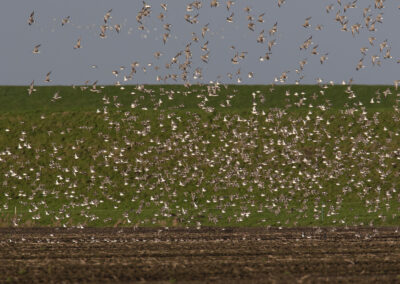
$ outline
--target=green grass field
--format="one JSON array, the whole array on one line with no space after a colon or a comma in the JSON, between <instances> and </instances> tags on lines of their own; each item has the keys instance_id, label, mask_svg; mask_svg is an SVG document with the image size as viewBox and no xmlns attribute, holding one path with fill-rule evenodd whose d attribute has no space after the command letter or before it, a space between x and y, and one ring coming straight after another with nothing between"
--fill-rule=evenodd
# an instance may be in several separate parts
<instances>
[{"instance_id":1,"label":"green grass field","mask_svg":"<svg viewBox=\"0 0 400 284\"><path fill-rule=\"evenodd\" d=\"M28 96L27 87L2 86L0 91L0 225L37 226L300 226L394 226L399 224L400 180L399 176L400 154L398 91L391 86L196 86L163 85L159 86L124 86L123 90L116 86L97 87L97 92L79 87L36 87L37 91ZM61 99L51 101L55 92L59 92Z\"/></svg>"}]
</instances>

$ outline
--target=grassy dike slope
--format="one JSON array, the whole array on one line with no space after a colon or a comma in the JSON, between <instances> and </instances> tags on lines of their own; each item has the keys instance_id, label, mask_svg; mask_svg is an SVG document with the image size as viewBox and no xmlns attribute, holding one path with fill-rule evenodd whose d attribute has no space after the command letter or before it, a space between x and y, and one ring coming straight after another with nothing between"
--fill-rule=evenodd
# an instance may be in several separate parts
<instances>
[{"instance_id":1,"label":"grassy dike slope","mask_svg":"<svg viewBox=\"0 0 400 284\"><path fill-rule=\"evenodd\" d=\"M400 152L398 96L393 86L194 86L187 88L181 86L165 85L161 86L125 86L123 90L112 85L94 90L59 86L36 87L37 91L29 96L25 87L3 86L0 90L0 225L37 226L284 226L399 225L399 180ZM61 99L52 102L54 92L59 92Z\"/></svg>"}]
</instances>

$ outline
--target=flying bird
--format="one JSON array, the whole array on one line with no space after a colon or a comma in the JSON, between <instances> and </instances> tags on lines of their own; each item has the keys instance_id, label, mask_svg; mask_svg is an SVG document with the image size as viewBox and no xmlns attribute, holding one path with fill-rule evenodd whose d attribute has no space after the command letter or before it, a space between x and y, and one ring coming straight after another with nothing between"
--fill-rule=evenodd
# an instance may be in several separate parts
<instances>
[{"instance_id":1,"label":"flying bird","mask_svg":"<svg viewBox=\"0 0 400 284\"><path fill-rule=\"evenodd\" d=\"M59 96L59 92L57 91L53 96L51 101L54 102L57 100L61 99L61 96Z\"/></svg>"},{"instance_id":2,"label":"flying bird","mask_svg":"<svg viewBox=\"0 0 400 284\"><path fill-rule=\"evenodd\" d=\"M320 63L322 64L328 59L327 55L328 57L328 53L325 54L320 57Z\"/></svg>"},{"instance_id":3,"label":"flying bird","mask_svg":"<svg viewBox=\"0 0 400 284\"><path fill-rule=\"evenodd\" d=\"M117 33L120 33L121 27L119 24L116 24L115 26L114 24L114 28Z\"/></svg>"},{"instance_id":4,"label":"flying bird","mask_svg":"<svg viewBox=\"0 0 400 284\"><path fill-rule=\"evenodd\" d=\"M230 0L228 0L226 3L226 7L228 11L229 11L232 5L234 5L234 1Z\"/></svg>"},{"instance_id":5,"label":"flying bird","mask_svg":"<svg viewBox=\"0 0 400 284\"><path fill-rule=\"evenodd\" d=\"M358 71L366 66L363 64L363 62L364 58L361 58L358 63L356 67L357 72Z\"/></svg>"},{"instance_id":6,"label":"flying bird","mask_svg":"<svg viewBox=\"0 0 400 284\"><path fill-rule=\"evenodd\" d=\"M310 21L312 17L307 17L305 20L304 25L303 23L303 27L307 28L311 26L310 25L309 21Z\"/></svg>"},{"instance_id":7,"label":"flying bird","mask_svg":"<svg viewBox=\"0 0 400 284\"><path fill-rule=\"evenodd\" d=\"M369 37L368 40L371 46L374 46L374 43L373 42L377 39L374 37Z\"/></svg>"},{"instance_id":8,"label":"flying bird","mask_svg":"<svg viewBox=\"0 0 400 284\"><path fill-rule=\"evenodd\" d=\"M264 18L265 13L263 13L259 15L257 20L258 22L263 23L264 21L263 16Z\"/></svg>"},{"instance_id":9,"label":"flying bird","mask_svg":"<svg viewBox=\"0 0 400 284\"><path fill-rule=\"evenodd\" d=\"M103 20L104 18L104 23L107 23L108 21L111 17L111 15L112 9L111 9L105 14Z\"/></svg>"},{"instance_id":10,"label":"flying bird","mask_svg":"<svg viewBox=\"0 0 400 284\"><path fill-rule=\"evenodd\" d=\"M73 48L76 49L82 48L81 47L81 38L79 38Z\"/></svg>"},{"instance_id":11,"label":"flying bird","mask_svg":"<svg viewBox=\"0 0 400 284\"><path fill-rule=\"evenodd\" d=\"M232 11L232 14L226 18L226 21L230 23L233 23L233 18L234 14Z\"/></svg>"},{"instance_id":12,"label":"flying bird","mask_svg":"<svg viewBox=\"0 0 400 284\"><path fill-rule=\"evenodd\" d=\"M28 94L30 95L37 90L35 89L34 88L34 80L33 80L30 85L28 89Z\"/></svg>"},{"instance_id":13,"label":"flying bird","mask_svg":"<svg viewBox=\"0 0 400 284\"><path fill-rule=\"evenodd\" d=\"M278 24L277 21L269 31L269 35L271 36L275 34L277 31L277 26Z\"/></svg>"},{"instance_id":14,"label":"flying bird","mask_svg":"<svg viewBox=\"0 0 400 284\"><path fill-rule=\"evenodd\" d=\"M253 22L249 22L248 25L248 29L252 31L256 31L255 30L254 27L255 29L255 24Z\"/></svg>"},{"instance_id":15,"label":"flying bird","mask_svg":"<svg viewBox=\"0 0 400 284\"><path fill-rule=\"evenodd\" d=\"M202 36L204 39L206 32L208 32L210 30L209 27L209 23L206 24L206 25L202 27Z\"/></svg>"},{"instance_id":16,"label":"flying bird","mask_svg":"<svg viewBox=\"0 0 400 284\"><path fill-rule=\"evenodd\" d=\"M211 7L218 7L219 6L219 2L216 0L212 0L210 4Z\"/></svg>"},{"instance_id":17,"label":"flying bird","mask_svg":"<svg viewBox=\"0 0 400 284\"><path fill-rule=\"evenodd\" d=\"M40 53L39 48L40 46L41 48L41 44L37 44L39 45L34 46L34 48L32 52L35 54L39 54Z\"/></svg>"},{"instance_id":18,"label":"flying bird","mask_svg":"<svg viewBox=\"0 0 400 284\"><path fill-rule=\"evenodd\" d=\"M28 19L28 25L32 25L35 21L34 16L34 12L33 10Z\"/></svg>"},{"instance_id":19,"label":"flying bird","mask_svg":"<svg viewBox=\"0 0 400 284\"><path fill-rule=\"evenodd\" d=\"M51 81L50 76L50 75L52 72L53 71L49 71L46 75L45 82L50 82Z\"/></svg>"},{"instance_id":20,"label":"flying bird","mask_svg":"<svg viewBox=\"0 0 400 284\"><path fill-rule=\"evenodd\" d=\"M318 53L317 49L319 45L315 45L312 49L311 54L316 55L318 55Z\"/></svg>"},{"instance_id":21,"label":"flying bird","mask_svg":"<svg viewBox=\"0 0 400 284\"><path fill-rule=\"evenodd\" d=\"M330 13L330 12L333 8L333 4L329 4L331 5L326 6L326 13Z\"/></svg>"},{"instance_id":22,"label":"flying bird","mask_svg":"<svg viewBox=\"0 0 400 284\"><path fill-rule=\"evenodd\" d=\"M65 17L67 18L62 19L62 21L61 25L63 26L68 23L70 22L70 16Z\"/></svg>"}]
</instances>

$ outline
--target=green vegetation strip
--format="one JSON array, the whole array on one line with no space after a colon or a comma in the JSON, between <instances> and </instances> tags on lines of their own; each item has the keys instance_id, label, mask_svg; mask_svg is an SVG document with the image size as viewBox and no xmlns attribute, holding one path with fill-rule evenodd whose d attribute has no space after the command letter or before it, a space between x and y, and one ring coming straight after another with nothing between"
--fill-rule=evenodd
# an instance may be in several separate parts
<instances>
[{"instance_id":1,"label":"green vegetation strip","mask_svg":"<svg viewBox=\"0 0 400 284\"><path fill-rule=\"evenodd\" d=\"M377 225L394 226L399 224L400 114L398 108L398 93L393 86L192 86L188 88L182 86L164 85L160 86L89 87L36 87L36 92L29 96L25 87L0 87L0 225L5 226L217 226L359 226ZM55 92L59 93L60 99L52 99Z\"/></svg>"}]
</instances>

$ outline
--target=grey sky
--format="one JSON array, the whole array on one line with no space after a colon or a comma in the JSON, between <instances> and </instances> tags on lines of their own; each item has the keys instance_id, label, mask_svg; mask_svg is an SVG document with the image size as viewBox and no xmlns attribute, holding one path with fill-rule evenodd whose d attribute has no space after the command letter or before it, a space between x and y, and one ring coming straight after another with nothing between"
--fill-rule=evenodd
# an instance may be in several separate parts
<instances>
[{"instance_id":1,"label":"grey sky","mask_svg":"<svg viewBox=\"0 0 400 284\"><path fill-rule=\"evenodd\" d=\"M193 56L189 76L191 82L196 82L191 76L197 67L202 68L203 76L202 82L214 80L220 75L220 81L226 83L236 83L239 76L244 84L270 84L285 71L290 70L287 83L293 83L300 77L294 70L299 68L299 61L307 59L301 83L314 84L317 78L339 82L353 78L355 83L366 84L390 84L400 79L399 64L395 63L400 59L399 10L400 1L390 0L384 2L385 8L380 10L374 9L374 0L358 0L356 8L343 12L343 7L351 1L342 0L342 7L334 0L287 0L280 9L276 0L235 1L229 13L223 0L217 8L210 8L210 0L202 1L202 9L187 13L186 5L192 2L179 0L169 1L149 0L145 2L152 6L150 16L143 20L145 31L139 30L136 15L143 5L142 1L124 0L34 0L4 0L0 14L0 85L27 85L34 79L36 84L82 84L85 80L96 81L102 84L113 84L118 80L122 84L157 83L156 77L172 73L181 74L176 65L167 71L165 64L191 41L193 31L199 38L199 42L192 42L191 49ZM363 8L372 6L370 14L373 20L378 13L383 13L383 23L376 23L377 32L370 32L364 27ZM114 30L107 30L105 40L99 37L104 14L113 8L109 25L121 24L121 31L118 35ZM339 7L348 20L348 32L341 31L341 25L334 19ZM130 73L130 63L137 61L141 64L132 81L124 82L122 76ZM258 59L267 52L267 41L276 39L270 60L262 62ZM378 45L387 38L393 59L384 59L386 48L380 53ZM171 36L164 46L162 39L164 22L172 24ZM365 68L356 71L357 64L362 57L360 50L362 46L369 47L364 62ZM205 53L200 47L209 40L209 63L202 62L200 56ZM230 62L236 52L248 51L245 59L234 65ZM165 21L161 22L157 17L162 10L160 3L168 3ZM184 14L197 15L199 24L190 24L184 20ZM311 34L313 43L306 51L300 50L300 46ZM352 36L350 27L359 22L362 26L359 34ZM247 15L254 16L255 32L249 31ZM380 56L381 67L372 66L371 55ZM262 44L256 42L261 30L265 30L266 42ZM27 22L29 15L34 9L36 22L30 27ZM279 30L271 37L267 33L277 21ZM210 30L203 39L201 35L201 28L208 23ZM117 78L111 73L121 66L127 67ZM71 16L71 23L61 27L61 19L67 16ZM74 50L73 46L81 36L83 48ZM304 19L310 16L311 27L303 28ZM40 54L32 54L33 47L41 43ZM312 46L318 44L319 55L311 55ZM328 53L328 60L321 66L320 55ZM50 83L43 82L48 71L52 71ZM333 9L328 15L324 8L330 4L335 4ZM257 22L257 16L265 12L264 23ZM375 45L371 46L367 41L370 36L376 37ZM227 23L226 18L233 12L234 23ZM163 55L157 60L152 54L159 50ZM324 27L321 31L314 30L318 23ZM247 6L252 8L249 15L243 10ZM248 79L248 72L254 72L254 78ZM184 63L184 54L179 58L178 63ZM233 79L227 77L229 72L234 74ZM161 68L157 71L153 70L156 65ZM234 75L240 67L241 74ZM148 72L141 71L146 65ZM170 78L166 83L175 83ZM230 49L233 44L237 50ZM93 69L94 63L99 68Z\"/></svg>"}]
</instances>

